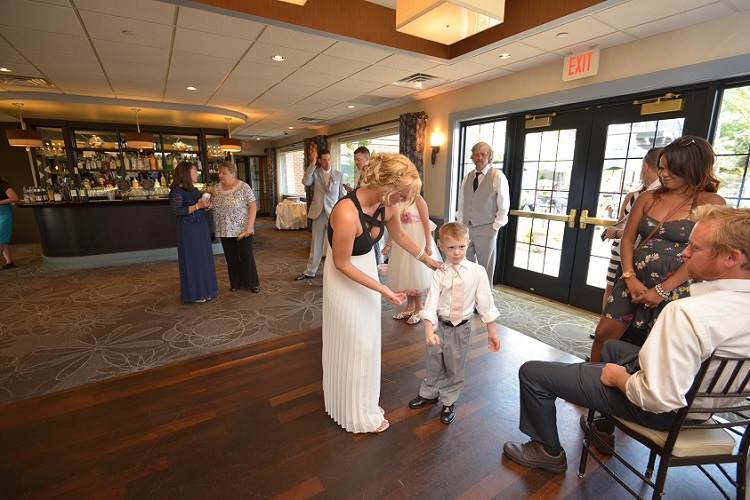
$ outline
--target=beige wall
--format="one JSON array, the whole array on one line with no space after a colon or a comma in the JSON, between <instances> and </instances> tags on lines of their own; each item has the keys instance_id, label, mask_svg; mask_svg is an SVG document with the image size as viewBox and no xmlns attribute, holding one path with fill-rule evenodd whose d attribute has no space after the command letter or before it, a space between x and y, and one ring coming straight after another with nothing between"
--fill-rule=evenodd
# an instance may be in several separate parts
<instances>
[{"instance_id":1,"label":"beige wall","mask_svg":"<svg viewBox=\"0 0 750 500\"><path fill-rule=\"evenodd\" d=\"M750 54L750 12L743 12L728 17L601 50L598 76L567 82L562 81L562 59L557 62L477 84L384 111L317 130L315 134L331 134L394 119L403 113L424 111L428 114L427 141L431 132L437 130L444 132L448 142L453 131L450 127L453 114L478 117L525 110L532 100L537 108L543 105L547 107L663 88L670 85L680 85L750 73L750 64L735 73L731 64L725 74L703 74L697 66L710 62ZM452 141L441 149L434 167L429 164L429 145L426 152L425 179L425 197L432 216L443 217L446 213L447 168L454 153ZM688 68L684 71L676 71L660 80L658 76L650 78L652 73ZM299 135L274 144L278 146L300 141L303 136Z\"/></svg>"}]
</instances>

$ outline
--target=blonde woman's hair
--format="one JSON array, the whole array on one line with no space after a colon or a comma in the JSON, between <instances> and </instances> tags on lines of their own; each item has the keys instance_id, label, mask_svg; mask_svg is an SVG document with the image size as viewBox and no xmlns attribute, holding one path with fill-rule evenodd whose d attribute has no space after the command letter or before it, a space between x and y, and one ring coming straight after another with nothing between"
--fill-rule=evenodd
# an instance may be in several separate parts
<instances>
[{"instance_id":1,"label":"blonde woman's hair","mask_svg":"<svg viewBox=\"0 0 750 500\"><path fill-rule=\"evenodd\" d=\"M467 226L460 222L448 222L450 223L443 224L439 230L439 239L442 240L448 238L459 241L464 241L469 239L469 230Z\"/></svg>"},{"instance_id":2,"label":"blonde woman's hair","mask_svg":"<svg viewBox=\"0 0 750 500\"><path fill-rule=\"evenodd\" d=\"M219 165L217 170L220 169L226 169L229 173L234 175L237 176L237 172L238 173L236 164L235 164L231 162L224 162Z\"/></svg>"},{"instance_id":3,"label":"blonde woman's hair","mask_svg":"<svg viewBox=\"0 0 750 500\"><path fill-rule=\"evenodd\" d=\"M741 269L750 270L750 208L736 208L719 205L704 205L696 208L693 217L694 221L707 223L712 229L707 236L708 244L715 253L727 252L736 249L742 252L748 259Z\"/></svg>"},{"instance_id":4,"label":"blonde woman's hair","mask_svg":"<svg viewBox=\"0 0 750 500\"><path fill-rule=\"evenodd\" d=\"M405 203L407 205L414 203L421 189L422 183L416 168L410 160L401 154L381 153L371 157L369 165L363 174L363 184L377 188L383 188L382 201L384 205L392 194L408 188L409 196Z\"/></svg>"}]
</instances>

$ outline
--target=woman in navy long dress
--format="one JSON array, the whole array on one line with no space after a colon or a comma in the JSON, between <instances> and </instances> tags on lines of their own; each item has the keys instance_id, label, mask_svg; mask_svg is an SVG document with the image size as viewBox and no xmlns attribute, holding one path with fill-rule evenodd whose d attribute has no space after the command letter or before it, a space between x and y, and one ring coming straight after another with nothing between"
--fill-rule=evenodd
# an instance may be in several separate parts
<instances>
[{"instance_id":1,"label":"woman in navy long dress","mask_svg":"<svg viewBox=\"0 0 750 500\"><path fill-rule=\"evenodd\" d=\"M204 200L200 192L194 185L198 179L198 171L196 166L189 162L183 161L178 164L175 170L170 193L170 204L177 220L177 244L181 294L181 299L186 302L203 303L219 294L207 215L206 210L211 208L210 199Z\"/></svg>"}]
</instances>

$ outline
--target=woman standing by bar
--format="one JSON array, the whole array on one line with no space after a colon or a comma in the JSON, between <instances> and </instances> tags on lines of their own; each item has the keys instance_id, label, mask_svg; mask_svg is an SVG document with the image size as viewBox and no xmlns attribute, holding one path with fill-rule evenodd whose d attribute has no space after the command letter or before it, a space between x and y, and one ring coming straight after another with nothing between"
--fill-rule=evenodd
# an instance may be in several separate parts
<instances>
[{"instance_id":1,"label":"woman standing by bar","mask_svg":"<svg viewBox=\"0 0 750 500\"><path fill-rule=\"evenodd\" d=\"M215 233L220 237L227 265L230 282L230 291L235 291L241 288L249 289L254 293L260 292L260 285L253 253L254 226L257 210L256 198L252 189L248 184L237 178L237 167L234 163L225 162L218 166L218 173L220 182L213 190Z\"/></svg>"},{"instance_id":2,"label":"woman standing by bar","mask_svg":"<svg viewBox=\"0 0 750 500\"><path fill-rule=\"evenodd\" d=\"M3 270L9 269L15 267L12 257L10 247L10 243L13 226L13 221L12 204L18 201L18 196L10 185L7 179L0 175L0 250L6 262L2 267Z\"/></svg>"},{"instance_id":3,"label":"woman standing by bar","mask_svg":"<svg viewBox=\"0 0 750 500\"><path fill-rule=\"evenodd\" d=\"M178 164L175 170L170 193L170 204L177 220L177 246L180 277L181 297L184 302L202 303L212 299L219 294L207 215L205 211L211 208L210 198L203 199L199 190L194 185L198 179L198 171L195 165L184 160Z\"/></svg>"}]
</instances>

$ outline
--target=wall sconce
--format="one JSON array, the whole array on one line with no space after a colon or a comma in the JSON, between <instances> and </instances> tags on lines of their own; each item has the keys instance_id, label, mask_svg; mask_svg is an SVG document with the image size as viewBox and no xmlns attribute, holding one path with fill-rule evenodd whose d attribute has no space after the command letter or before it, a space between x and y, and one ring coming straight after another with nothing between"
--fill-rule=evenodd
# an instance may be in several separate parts
<instances>
[{"instance_id":1,"label":"wall sconce","mask_svg":"<svg viewBox=\"0 0 750 500\"><path fill-rule=\"evenodd\" d=\"M27 130L21 114L21 107L23 107L23 103L12 103L18 110L19 118L21 125L21 129L6 129L6 135L10 146L30 148L31 147L43 147L41 132L33 130Z\"/></svg>"},{"instance_id":2,"label":"wall sconce","mask_svg":"<svg viewBox=\"0 0 750 500\"><path fill-rule=\"evenodd\" d=\"M430 136L430 144L432 148L431 163L434 166L438 152L440 151L440 147L443 142L444 138L443 134L439 132L433 132Z\"/></svg>"}]
</instances>

